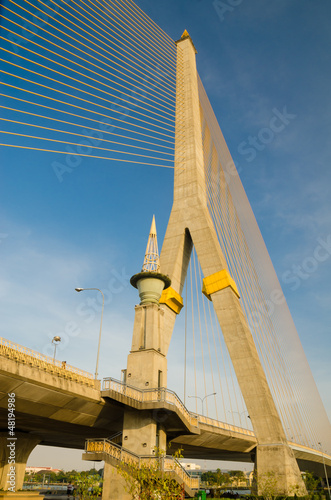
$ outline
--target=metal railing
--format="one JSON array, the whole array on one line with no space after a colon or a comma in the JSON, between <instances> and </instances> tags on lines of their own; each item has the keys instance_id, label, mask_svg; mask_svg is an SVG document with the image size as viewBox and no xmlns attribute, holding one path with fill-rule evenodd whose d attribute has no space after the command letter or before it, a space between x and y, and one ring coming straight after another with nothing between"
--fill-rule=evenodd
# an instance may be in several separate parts
<instances>
[{"instance_id":1,"label":"metal railing","mask_svg":"<svg viewBox=\"0 0 331 500\"><path fill-rule=\"evenodd\" d=\"M198 420L197 416L189 412L176 393L165 388L158 388L142 390L128 385L109 377L103 380L103 390L110 390L140 402L165 402L174 406L179 409L181 413L191 425L197 427L198 425Z\"/></svg>"},{"instance_id":2,"label":"metal railing","mask_svg":"<svg viewBox=\"0 0 331 500\"><path fill-rule=\"evenodd\" d=\"M106 439L87 439L85 443L85 453L106 453L119 462L126 464L136 464L139 468L143 465L147 467L157 466L161 470L169 473L173 472L191 489L199 489L199 478L193 477L191 476L177 459L171 456L164 456L146 455L140 456Z\"/></svg>"},{"instance_id":3,"label":"metal railing","mask_svg":"<svg viewBox=\"0 0 331 500\"><path fill-rule=\"evenodd\" d=\"M103 390L110 390L140 402L158 402L162 401L174 405L192 426L199 427L199 424L204 424L216 428L230 431L242 434L247 436L256 437L253 431L222 422L217 420L190 412L187 409L178 396L174 392L164 388L147 389L145 390L136 388L109 377L103 380Z\"/></svg>"},{"instance_id":4,"label":"metal railing","mask_svg":"<svg viewBox=\"0 0 331 500\"><path fill-rule=\"evenodd\" d=\"M58 360L55 360L51 357L43 354L0 337L0 355L27 365L38 368L52 374L86 385L93 387L95 384L94 376L90 373L79 369Z\"/></svg>"}]
</instances>

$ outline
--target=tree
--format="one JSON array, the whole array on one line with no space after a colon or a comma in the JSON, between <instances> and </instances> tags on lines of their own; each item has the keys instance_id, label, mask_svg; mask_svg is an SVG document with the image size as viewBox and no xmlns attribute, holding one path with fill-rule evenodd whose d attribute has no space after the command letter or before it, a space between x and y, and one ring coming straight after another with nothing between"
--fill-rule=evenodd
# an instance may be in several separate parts
<instances>
[{"instance_id":1,"label":"tree","mask_svg":"<svg viewBox=\"0 0 331 500\"><path fill-rule=\"evenodd\" d=\"M201 479L207 486L211 486L217 483L217 473L215 473L211 471L206 471L201 475Z\"/></svg>"},{"instance_id":2,"label":"tree","mask_svg":"<svg viewBox=\"0 0 331 500\"><path fill-rule=\"evenodd\" d=\"M71 475L69 479L73 484L75 488L75 494L82 500L92 500L97 498L102 492L101 481L101 477L97 474L92 474L88 471L85 471Z\"/></svg>"},{"instance_id":3,"label":"tree","mask_svg":"<svg viewBox=\"0 0 331 500\"><path fill-rule=\"evenodd\" d=\"M308 495L309 498L313 498L315 491L318 487L318 486L321 482L321 478L317 476L310 472L306 471L303 475L303 480L304 480Z\"/></svg>"},{"instance_id":4,"label":"tree","mask_svg":"<svg viewBox=\"0 0 331 500\"><path fill-rule=\"evenodd\" d=\"M253 483L257 491L259 491L260 496L262 496L264 500L274 500L278 496L277 483L278 483L277 478L275 472L271 471L267 473L263 474L257 474L255 470L254 475Z\"/></svg>"},{"instance_id":5,"label":"tree","mask_svg":"<svg viewBox=\"0 0 331 500\"><path fill-rule=\"evenodd\" d=\"M230 474L233 484L237 487L241 485L239 484L244 481L245 481L245 485L247 484L246 481L246 476L242 470L234 470L236 471L231 471Z\"/></svg>"},{"instance_id":6,"label":"tree","mask_svg":"<svg viewBox=\"0 0 331 500\"><path fill-rule=\"evenodd\" d=\"M127 486L127 490L134 500L182 500L184 497L184 488L174 479L168 474L163 471L161 466L165 453L157 449L155 454L158 459L152 458L139 464L133 461L126 463L121 462L117 468L119 474L126 480ZM181 449L175 454L175 458L180 458Z\"/></svg>"}]
</instances>

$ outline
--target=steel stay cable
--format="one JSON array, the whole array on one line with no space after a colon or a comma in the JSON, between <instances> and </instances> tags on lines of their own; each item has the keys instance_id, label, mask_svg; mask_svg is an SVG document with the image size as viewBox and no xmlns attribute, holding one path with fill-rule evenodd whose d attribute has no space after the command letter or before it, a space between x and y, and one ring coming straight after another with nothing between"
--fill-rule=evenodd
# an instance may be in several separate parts
<instances>
[{"instance_id":1,"label":"steel stay cable","mask_svg":"<svg viewBox=\"0 0 331 500\"><path fill-rule=\"evenodd\" d=\"M70 79L87 86L111 96L122 101L127 103L132 104L131 102L127 100L105 91L106 90L100 90L99 88L65 74L48 67L43 64L37 62L20 55L16 55L24 60L48 70ZM72 86L67 83L56 80L47 76L11 62L7 61L7 63L30 72L47 79L74 89L110 103L111 104L115 104L119 107L123 108L127 110L132 108L127 107L122 104L116 103L105 98L78 88ZM160 116L157 112L150 110L139 105L139 109L143 109L148 112L155 115ZM149 117L144 113L140 113L139 111L131 110L135 113L139 115ZM9 50L2 48L3 51L13 55L15 55L15 53ZM83 74L71 69L61 64L62 66L83 76ZM164 120L174 122L174 118L171 119L164 116ZM25 49L34 54L38 54L30 49L25 48ZM172 114L165 111L161 111L171 116L173 116ZM162 121L155 118L153 120L163 123ZM48 60L51 60L44 56L41 56ZM119 110L118 113L125 114L127 113L121 113ZM13 44L18 45L14 41ZM0 36L0 39L5 39ZM91 80L95 80L92 77Z\"/></svg>"},{"instance_id":2,"label":"steel stay cable","mask_svg":"<svg viewBox=\"0 0 331 500\"><path fill-rule=\"evenodd\" d=\"M282 356L280 356L280 349L276 338L272 335L273 328L272 323L264 321L264 326L261 325L262 332L269 331L269 335L266 340L267 340L265 350L270 355L267 355L268 360L273 352L273 356L271 359L271 373L273 373L272 379L277 381L276 388L276 392L279 408L281 409L283 420L288 421L292 419L291 414L291 409L285 405L282 400L285 392L289 400L293 399L293 389L286 375L288 371L285 365ZM253 293L252 305L256 297L256 290L259 290L259 293L263 293L259 284L257 276L254 274L254 278L253 283L257 283L253 288ZM279 366L278 368L274 361L278 358L279 362ZM283 381L283 388L278 387L280 381ZM242 231L238 233L241 238L243 238L243 234ZM254 265L251 261L251 266L254 270ZM252 282L252 278L249 278Z\"/></svg>"},{"instance_id":3,"label":"steel stay cable","mask_svg":"<svg viewBox=\"0 0 331 500\"><path fill-rule=\"evenodd\" d=\"M221 397L223 408L223 412L226 419L226 415L225 400L223 392L223 386L221 378L220 369L217 350L217 346L216 342L214 325L212 320L210 304L210 301L208 301L208 308L210 323L212 331L215 353L219 382L221 393Z\"/></svg>"},{"instance_id":4,"label":"steel stay cable","mask_svg":"<svg viewBox=\"0 0 331 500\"><path fill-rule=\"evenodd\" d=\"M0 133L5 134L21 137L31 138L33 139L50 141L51 142L66 144L83 147L87 147L85 145L79 144L73 142L54 139L41 137L13 132L9 132L0 130ZM93 149L98 149L98 150L114 152L119 153L124 155L128 155L138 157L144 157L150 159L154 159L162 161L172 161L167 159L156 157L146 155L142 155L137 153L128 152L115 150L98 146L93 146ZM87 145L88 148L92 146Z\"/></svg>"},{"instance_id":5,"label":"steel stay cable","mask_svg":"<svg viewBox=\"0 0 331 500\"><path fill-rule=\"evenodd\" d=\"M143 116L147 117L149 116L137 111L92 93L76 87L69 84L42 74L14 63L1 58L0 57L0 61L2 61L13 66L24 70L35 75L41 76L41 77L56 83L69 87L69 88L96 98L111 104L115 104L120 107L124 108L124 109L133 111L133 113ZM105 109L108 109L115 113L126 116L127 113L113 109L105 107L95 102L89 101L75 95L69 94L58 89L46 86L40 83L31 81L17 75L11 75L17 78L22 79L56 92L87 102L96 106L99 106ZM39 63L34 62L22 56L18 56L21 58L46 69L51 69ZM90 85L79 80L66 76L73 80L98 90L97 88ZM142 119L135 117L134 119L152 126L152 123ZM154 124L153 125L158 128L165 129L170 132L171 131L164 126L166 125L161 126ZM153 117L151 119L160 123L164 122ZM63 74L54 70L50 70L61 75ZM7 52L12 53L12 52L5 49L1 49ZM11 74L4 71L1 71L6 74ZM124 100L116 96L113 96L119 99ZM164 118L168 120L168 118Z\"/></svg>"},{"instance_id":6,"label":"steel stay cable","mask_svg":"<svg viewBox=\"0 0 331 500\"><path fill-rule=\"evenodd\" d=\"M62 123L67 124L78 127L83 125L58 119L51 117L29 112L22 110L0 105L0 108L5 109L16 112L21 113L27 114L33 116ZM156 146L159 144L152 143L148 141L131 137L126 136L105 130L94 128L89 126L89 130L97 131L97 132L109 134L128 139L131 141L138 141L138 142ZM162 145L161 147L173 151L173 148L166 146ZM26 125L33 126L37 126L32 123L26 123ZM4 94L0 93L0 97L1 96L9 97ZM62 130L58 130L61 132L67 132ZM100 123L96 119L95 122ZM23 101L28 103L30 101ZM79 116L78 114L73 116ZM88 118L82 117L80 117L86 119ZM0 120L6 120L2 118ZM113 142L112 140L107 142ZM171 155L173 156L173 152ZM50 108L55 109L56 108ZM134 146L129 146L132 147Z\"/></svg>"},{"instance_id":7,"label":"steel stay cable","mask_svg":"<svg viewBox=\"0 0 331 500\"><path fill-rule=\"evenodd\" d=\"M165 41L172 50L174 46L174 42L170 36L151 19L148 15L133 2L131 2L131 9L128 2L126 2L127 9L125 8L122 0L121 4L118 0L114 0L117 4L121 5L123 9L127 11L130 10L132 11L134 15L143 20L145 24L149 24L153 31L154 31L155 35L160 36L160 32ZM96 1L100 3L99 0Z\"/></svg>"},{"instance_id":8,"label":"steel stay cable","mask_svg":"<svg viewBox=\"0 0 331 500\"><path fill-rule=\"evenodd\" d=\"M111 72L80 56L76 53L72 52L67 49L63 48L63 42L85 55L84 51L64 40L53 33L51 33L42 27L40 27L31 21L29 21L29 24L34 26L57 39L61 41L62 46L58 45L53 42L30 30L29 30L24 26L24 30L45 41L50 44L55 46L68 53L104 71L108 74L115 76L121 81L140 89L141 88L126 80L120 76ZM162 93L161 94L164 99L171 100L166 95L171 96L172 102L175 98L174 93L170 94L162 88ZM6 10L25 21L24 17L13 11L6 6L3 6ZM98 61L108 68L115 69L110 65L94 56L94 60ZM155 91L155 89L150 87L146 84L144 80L139 83L145 87L149 90ZM21 25L6 17L2 16L6 20L19 27L21 27ZM113 80L109 79L110 82L116 83L120 86L129 90L129 88L124 86ZM125 76L136 82L136 79L128 75ZM23 36L16 33L16 35L20 37L26 39ZM30 39L29 42L38 45ZM45 50L49 50L45 46ZM64 57L57 53L60 57ZM75 65L78 64L73 61ZM77 41L71 37L70 38ZM135 92L139 95L141 94ZM53 26L48 23L50 26Z\"/></svg>"},{"instance_id":9,"label":"steel stay cable","mask_svg":"<svg viewBox=\"0 0 331 500\"><path fill-rule=\"evenodd\" d=\"M288 380L283 378L287 370L279 370L275 364L274 360L277 358L277 353L275 353L275 345L271 341L272 337L272 328L270 323L266 324L266 318L263 318L263 325L259 325L260 329L260 337L262 342L266 347L261 349L266 353L274 352L274 357L270 358L270 355L266 354L265 358L267 361L267 368L269 365L269 369L271 378L271 382L273 386L280 410L284 419L285 419L284 410L289 418L288 412L289 408L284 407L281 399L285 388L285 391L288 395L288 397L293 399L293 393L289 384ZM284 386L281 393L278 387L278 383L279 379L284 381ZM254 297L252 300L252 305L248 307L252 310L252 306L254 303ZM260 295L262 291L258 284L257 285ZM265 332L269 331L269 336L266 336ZM251 288L246 286L246 290ZM263 294L263 299L265 302L265 298ZM277 381L275 386L274 380ZM290 390L291 395L287 392ZM282 362L282 358L280 357L280 361ZM256 274L254 277L257 279ZM243 234L239 232L238 234ZM252 282L250 280L250 285ZM257 283L257 281L252 281ZM274 374L275 376L271 375Z\"/></svg>"},{"instance_id":10,"label":"steel stay cable","mask_svg":"<svg viewBox=\"0 0 331 500\"><path fill-rule=\"evenodd\" d=\"M89 24L82 22L85 26L87 26L93 31L97 33L102 36L102 37L113 45L114 45L121 49L120 53L124 52L131 55L130 51L125 50L126 45L122 42L121 41L122 48L119 44L119 40L117 40L114 36L110 35L115 40L118 42L116 43L112 42L111 40L101 33L98 32L98 31L91 27L91 24L93 24L103 31L106 32L106 30L105 30L92 21L91 22L91 18L88 18L83 14L70 5L71 9L78 14L89 21ZM174 71L169 71L169 65L168 67L163 64L162 63L162 67L168 71L162 71L166 76L168 73L169 77ZM151 58L145 53L143 53L143 57L151 60ZM73 15L68 12L68 11L64 9L62 10L73 17ZM127 60L133 61L130 57L124 56ZM73 0L71 0L71 5L73 2L76 6L78 4ZM48 0L50 1L56 5L56 1L55 3L54 0ZM114 27L118 31L120 31L119 28ZM100 40L100 41L106 45L104 41ZM96 17L92 15L89 17L91 17L95 18ZM153 49L157 48L154 45ZM143 63L147 66L149 66L150 65ZM135 48L137 51L137 44ZM74 19L77 19L76 15ZM78 26L73 23L74 25L78 27ZM126 34L126 38L127 40L127 36ZM145 42L146 44L146 40L144 40ZM84 3L83 0L82 3ZM65 16L60 16L63 17ZM105 23L100 23L103 24Z\"/></svg>"},{"instance_id":11,"label":"steel stay cable","mask_svg":"<svg viewBox=\"0 0 331 500\"><path fill-rule=\"evenodd\" d=\"M201 351L202 358L203 376L204 384L205 396L207 396L206 376L205 372L204 353L203 347L202 332L201 324L200 309L200 304L198 286L197 276L196 265L195 249L193 249L193 262L195 281L196 299L198 314L198 320L200 337ZM206 404L207 410L207 416L208 414L208 404Z\"/></svg>"},{"instance_id":12,"label":"steel stay cable","mask_svg":"<svg viewBox=\"0 0 331 500\"><path fill-rule=\"evenodd\" d=\"M126 159L112 158L100 156L84 154L75 152L75 156L79 156L92 158L123 162L132 164L132 163L140 165L157 167L166 168L174 168L174 167L163 165L147 163L148 162L140 162L136 161L132 162L132 159ZM9 147L30 150L48 152L69 155L68 151L62 151L52 150L41 148L37 148L26 146L16 145L10 144L0 143L0 147Z\"/></svg>"},{"instance_id":13,"label":"steel stay cable","mask_svg":"<svg viewBox=\"0 0 331 500\"><path fill-rule=\"evenodd\" d=\"M236 275L236 279L237 283L241 283L241 280L243 276L242 272L241 274L237 274L238 267L239 266L234 263L237 259L238 260L232 252L232 256L231 258L231 254L228 255L228 259L229 257L231 262L233 257L234 260L231 266L234 268ZM225 195L221 196L219 192L219 202L226 199ZM236 245L230 244L229 249L233 248L233 246L236 250L238 249L238 245ZM234 228L233 230L228 232L229 236L235 234ZM209 198L210 196L212 201L214 199L213 195L209 193ZM214 215L214 219L217 224L217 216L215 220L215 213ZM213 203L210 208L211 208L213 213L213 207ZM225 245L225 249L229 246ZM226 211L230 214L232 212ZM230 219L228 220L233 220L233 217ZM245 287L244 283L242 286ZM230 199L231 202L231 196L229 199ZM211 181L210 184L211 186ZM215 191L214 189L213 192ZM219 237L220 239L220 234Z\"/></svg>"},{"instance_id":14,"label":"steel stay cable","mask_svg":"<svg viewBox=\"0 0 331 500\"><path fill-rule=\"evenodd\" d=\"M94 38L99 41L98 38L82 28L72 21L68 21L66 17L61 14L57 12L56 14L61 17L67 21L72 25L78 28L83 29L81 30ZM78 32L63 23L58 19L52 16L48 15L52 19L56 22L68 29L77 35L80 36ZM108 45L108 49L111 49L112 55L115 59L121 60L120 61L125 63L128 67L135 68L119 57L114 54L114 50L112 47L112 50ZM34 5L28 0L23 0L28 4L35 8L41 12L43 11ZM128 59L131 62L137 62L125 56L123 56L124 59ZM105 50L97 44L93 42L92 43L100 49ZM141 71L136 69L136 73L143 73L145 76L145 73ZM145 72L152 74L152 72L145 68ZM48 7L51 11L56 12L49 5ZM9 0L14 4L13 0ZM102 43L107 46L103 41ZM116 52L120 53L119 51L115 51ZM63 9L66 13L65 9ZM93 28L91 28L94 32ZM85 24L87 23L82 23Z\"/></svg>"},{"instance_id":15,"label":"steel stay cable","mask_svg":"<svg viewBox=\"0 0 331 500\"><path fill-rule=\"evenodd\" d=\"M205 300L203 296L202 295L203 312L204 314L205 328L207 340L208 350L210 365L210 370L212 381L213 392L215 393L214 396L216 415L217 420L219 420L218 417L218 412L217 408L216 395L214 379L213 370L213 365L211 355L210 345L209 338L209 331L208 327L207 320L205 305ZM201 266L198 261L198 266L197 264L198 269L199 279L201 288L202 290L202 283L203 283L202 279ZM208 410L208 404L207 406L207 412Z\"/></svg>"},{"instance_id":16,"label":"steel stay cable","mask_svg":"<svg viewBox=\"0 0 331 500\"><path fill-rule=\"evenodd\" d=\"M158 56L159 59L162 59L161 64L167 68L163 62L163 57L169 60L173 66L175 59L174 51L172 54L166 50L162 49L161 44L155 45L150 44L147 38L143 38L139 36L140 40L151 49L157 53L159 53L162 57ZM137 49L138 43L133 44L129 42L129 38L137 42L137 38L127 36L132 32L128 30L124 31L117 27L122 25L117 23L118 26L107 20L100 14L90 6L89 6L82 0L81 3L90 8L92 12L94 12L98 15L111 26L115 28L116 32L122 33L125 37L126 40L129 45L135 47L136 51ZM103 14L104 12L97 5L93 4L93 6L100 10ZM108 29L107 33L114 38L111 34L112 30ZM71 1L78 6L78 4L73 0ZM106 23L101 22L102 25L106 26ZM106 16L113 20L107 13ZM175 70L172 70L172 73L175 73ZM83 11L87 12L84 8ZM89 4L92 4L91 0ZM146 56L150 59L150 56ZM168 57L172 55L172 58ZM93 16L95 19L97 17Z\"/></svg>"},{"instance_id":17,"label":"steel stay cable","mask_svg":"<svg viewBox=\"0 0 331 500\"><path fill-rule=\"evenodd\" d=\"M234 415L232 404L232 400L227 377L226 365L224 361L224 357L223 352L221 340L218 329L219 327L218 320L216 315L215 308L214 310L215 316L220 347L222 360L222 365L223 365L226 383L227 390L228 394L228 398L230 405L233 423L234 423L234 418L233 413ZM212 328L214 339L215 348L217 365L218 367L219 379L221 391L223 402L223 407L225 419L226 419L226 413L225 402L221 377L219 368L217 351L216 346L216 342L214 334L213 323L211 315L210 306L209 302L208 301L209 312ZM205 139L204 141L204 152L205 150ZM207 162L205 165L210 163L211 162ZM209 179L209 184L211 184L211 182Z\"/></svg>"},{"instance_id":18,"label":"steel stay cable","mask_svg":"<svg viewBox=\"0 0 331 500\"><path fill-rule=\"evenodd\" d=\"M76 73L84 77L101 84L102 85L118 92L126 96L136 100L144 103L145 101L137 98L118 89L89 76L76 70L72 68L62 64L52 59L42 55L15 42L11 41L11 44L15 45L29 52L54 63L60 66ZM79 80L74 79L65 74L56 71L51 68L47 67L36 62L32 60L26 59L34 64L39 65L64 76L70 78L83 84L104 92L125 102L131 102L114 95L106 92L96 87L90 85L86 83ZM54 52L40 45L35 42L31 41L35 45L36 45L72 63L69 59ZM21 58L25 59L26 58L13 52L3 48L2 50ZM172 117L173 117L173 113L168 112L160 109L159 111ZM151 113L159 115L155 112L140 106L141 109L144 109ZM4 27L4 29L13 34L16 33ZM152 100L154 108L157 100L153 101ZM0 39L7 40L5 37L0 36ZM84 66L74 63L79 66L86 69ZM20 37L24 39L29 40L22 36ZM170 119L165 117L168 121ZM146 97L145 99L151 100ZM123 107L127 109L124 105ZM164 107L168 109L165 105Z\"/></svg>"},{"instance_id":19,"label":"steel stay cable","mask_svg":"<svg viewBox=\"0 0 331 500\"><path fill-rule=\"evenodd\" d=\"M281 376L282 378L282 374L285 372L281 371L280 374L281 372ZM285 381L286 384L288 384L287 378ZM291 388L291 392L292 394L292 390ZM288 369L287 372L288 374ZM286 373L286 370L285 371Z\"/></svg>"},{"instance_id":20,"label":"steel stay cable","mask_svg":"<svg viewBox=\"0 0 331 500\"><path fill-rule=\"evenodd\" d=\"M43 21L41 18L36 15L33 16L37 19L38 19L44 23L42 24L46 24L55 29L60 33L65 36L75 41L84 47L91 49L91 47L86 45L73 37L66 32L61 30L50 23L46 22L48 21ZM115 61L112 61L112 63L119 67L123 69L128 73L130 73L141 79L143 79L146 75L142 72L141 71L135 72L129 69L130 65L124 66ZM21 6L15 3L14 0L8 0L12 3L23 10L29 13L30 13L28 10ZM92 49L95 53L103 57L105 57L109 58L109 54L105 55L99 52L94 49ZM92 42L90 43L92 43L102 50L106 52L103 48ZM51 16L47 16L52 19L57 20ZM136 73L140 73L144 76L140 76ZM62 41L63 42L67 43L63 38ZM171 90L171 86L168 86L170 91ZM63 23L59 23L62 25L66 27ZM164 81L164 85L168 84ZM28 0L24 0L28 3L29 3ZM119 59L121 59L116 56L113 56ZM71 31L75 33L72 29ZM166 91L163 88L164 92ZM41 9L37 10L41 11ZM18 16L21 17L23 16Z\"/></svg>"},{"instance_id":21,"label":"steel stay cable","mask_svg":"<svg viewBox=\"0 0 331 500\"><path fill-rule=\"evenodd\" d=\"M194 364L194 371L195 391L196 411L196 413L198 413L197 408L197 379L196 360L195 339L195 332L194 313L193 292L193 286L192 269L192 265L191 260L193 259L190 259L190 265L189 263L190 273L191 297L192 319L191 318L192 324L192 332L193 344Z\"/></svg>"},{"instance_id":22,"label":"steel stay cable","mask_svg":"<svg viewBox=\"0 0 331 500\"><path fill-rule=\"evenodd\" d=\"M237 391L235 390L235 386L233 373L233 369L232 362L229 351L226 348L228 363L230 374L232 385L235 402L236 409L236 413L240 413L239 410L237 395ZM237 377L236 380L237 382Z\"/></svg>"},{"instance_id":23,"label":"steel stay cable","mask_svg":"<svg viewBox=\"0 0 331 500\"><path fill-rule=\"evenodd\" d=\"M69 106L85 110L86 111L97 114L101 116L105 116L109 119L109 116L99 112L93 111L87 108L83 108L79 106L72 104L47 96L25 89L22 91L43 97L46 99L51 100L65 104ZM111 109L81 98L76 98L76 97L61 91L55 90L50 87L40 84L38 85L50 90L54 90L56 92L73 97L87 103L96 105L102 108L107 110L112 111ZM167 137L171 137L170 135L166 134L135 124L135 127L152 132ZM30 83L36 83L32 81L4 71L0 69L0 72L20 79L26 81ZM128 124L129 125L133 125L129 122L113 117L110 119L117 121ZM15 88L15 86L2 82L0 84ZM143 121L138 119L136 120Z\"/></svg>"},{"instance_id":24,"label":"steel stay cable","mask_svg":"<svg viewBox=\"0 0 331 500\"><path fill-rule=\"evenodd\" d=\"M262 348L261 351L261 353L263 358L266 363L267 361L267 366L269 363L269 358L265 356L265 352ZM237 278L237 282L238 284L241 280L241 279L238 274L236 277ZM233 266L236 271L238 267L235 263L233 263ZM272 385L274 385L273 382L273 378L272 376L271 381ZM228 235L233 234L233 231L230 231ZM246 289L249 290L251 286L247 286ZM225 198L224 196L222 197L220 196L220 200ZM232 248L232 245L230 245L230 248ZM236 258L234 256L234 254L232 258ZM261 337L258 337L258 341L260 338ZM277 392L276 390L276 394L277 396ZM218 233L218 228L217 231ZM217 229L217 226L216 227ZM243 286L244 288L244 285ZM275 388L274 389L275 391Z\"/></svg>"},{"instance_id":25,"label":"steel stay cable","mask_svg":"<svg viewBox=\"0 0 331 500\"><path fill-rule=\"evenodd\" d=\"M229 385L226 367L226 364L224 356L224 351L223 347L220 333L222 333L216 313L215 308L213 307L216 330L218 335L218 339L221 353L222 363L227 388L228 398L229 404L231 409L232 419L232 420L234 424L233 410L231 394L230 390ZM224 345L225 351L226 349L226 345ZM226 418L226 414L225 412L225 416Z\"/></svg>"},{"instance_id":26,"label":"steel stay cable","mask_svg":"<svg viewBox=\"0 0 331 500\"><path fill-rule=\"evenodd\" d=\"M131 18L131 26L138 35L140 31L144 35L145 31L150 32L152 38L160 39L160 33L163 40L168 48L168 54L173 55L175 59L176 49L175 44L169 44L169 43L166 37L162 36L161 30L158 26L158 30L155 34L155 29L151 29L151 28L146 21L140 21L142 18L135 15L132 16L127 8L115 0L105 8L111 13L111 9L117 13L121 18L127 19ZM122 7L120 10L116 5L115 7L115 2ZM120 23L122 23L121 19L115 14ZM111 14L112 18L114 15L112 12ZM124 14L120 13L123 12Z\"/></svg>"},{"instance_id":27,"label":"steel stay cable","mask_svg":"<svg viewBox=\"0 0 331 500\"><path fill-rule=\"evenodd\" d=\"M214 186L210 181L208 186L207 184L207 187ZM227 198L223 195L222 197L220 196L221 199L224 200ZM209 193L209 198L211 195L211 199L215 199L212 197L214 196ZM236 272L238 266L237 266L234 265L234 268ZM230 243L230 250L233 246L232 243L231 245ZM233 230L230 234L234 234ZM238 275L237 277L237 283L238 281ZM230 214L229 210L228 213ZM238 406L237 409L239 410ZM213 204L211 207L212 208ZM225 248L227 247L226 245ZM214 148L214 145L213 146ZM213 209L212 210L213 212ZM217 223L217 220L216 221Z\"/></svg>"},{"instance_id":28,"label":"steel stay cable","mask_svg":"<svg viewBox=\"0 0 331 500\"><path fill-rule=\"evenodd\" d=\"M237 410L236 412L233 410L231 394L229 388L226 372L228 371L225 370L226 384L227 384L229 400L231 409L230 412L232 415L232 422L234 423L235 419L234 418L234 413L239 413L239 409L237 397L237 391L236 391L233 377L233 373L231 367L231 360L229 356L228 350L226 348L227 354L227 360L228 360L227 364L229 368L231 380L232 382L233 392L235 399L235 403ZM211 173L212 169L210 167L209 172L209 177L207 169L207 180L210 180L207 183L207 189L213 184L210 178ZM223 363L224 369L226 365L224 362L224 359L221 341L219 337L220 348L221 346L221 352ZM210 151L209 157L209 161L204 164L209 164L213 161L214 157ZM215 318L216 319L217 331L219 328L218 319L214 308ZM239 388L239 393L241 392ZM225 406L224 411L225 413Z\"/></svg>"},{"instance_id":29,"label":"steel stay cable","mask_svg":"<svg viewBox=\"0 0 331 500\"><path fill-rule=\"evenodd\" d=\"M55 108L38 103L33 102L13 96L8 95L0 93L0 95L4 96L10 99L13 99L30 104L62 113L72 116L77 117L94 122L99 123L110 125L108 122L101 122L98 120L66 111ZM160 141L169 144L174 144L174 143L165 139L158 137L151 136L145 133L139 132L125 128L115 124L111 124L112 128L116 128L132 133L140 135ZM68 105L65 101L62 101L44 96L41 94L37 94L31 91L2 82L1 84L8 86L12 88L40 96L46 99L50 99L60 103ZM98 115L109 119L111 118L107 115L99 112L94 113ZM79 107L75 105L70 105L76 108L91 112L89 109ZM131 138L134 140L138 140L140 139ZM53 118L47 117L45 117L51 119Z\"/></svg>"},{"instance_id":30,"label":"steel stay cable","mask_svg":"<svg viewBox=\"0 0 331 500\"><path fill-rule=\"evenodd\" d=\"M55 132L68 134L77 136L91 139L91 136L62 130L58 129L51 128L29 123L22 122L14 120L4 118L0 118L0 121L6 121L12 123L29 126L46 130L54 131ZM102 138L99 139L94 137L93 140L98 140L128 147L145 150L147 151L154 152L173 157L173 153L162 152L155 150L144 148L140 146L127 144L109 140ZM11 132L5 132L11 135L14 134ZM127 154L119 150L118 152L125 154ZM44 139L43 137L39 139ZM167 159L164 160L168 161Z\"/></svg>"}]
</instances>

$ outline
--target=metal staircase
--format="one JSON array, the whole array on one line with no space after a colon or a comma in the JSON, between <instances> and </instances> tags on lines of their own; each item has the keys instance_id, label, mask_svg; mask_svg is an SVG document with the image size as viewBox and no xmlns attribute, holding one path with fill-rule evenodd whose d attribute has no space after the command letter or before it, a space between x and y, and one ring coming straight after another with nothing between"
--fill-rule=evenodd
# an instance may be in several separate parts
<instances>
[{"instance_id":1,"label":"metal staircase","mask_svg":"<svg viewBox=\"0 0 331 500\"><path fill-rule=\"evenodd\" d=\"M85 452L83 456L83 460L104 460L116 467L120 464L137 464L140 468L143 464L146 466L157 466L161 471L169 475L180 484L183 485L186 494L191 497L194 497L196 492L199 488L199 478L190 476L190 475L176 458L169 456L163 456L157 457L154 455L149 455L141 456L137 455L107 439L88 439L85 444Z\"/></svg>"}]
</instances>

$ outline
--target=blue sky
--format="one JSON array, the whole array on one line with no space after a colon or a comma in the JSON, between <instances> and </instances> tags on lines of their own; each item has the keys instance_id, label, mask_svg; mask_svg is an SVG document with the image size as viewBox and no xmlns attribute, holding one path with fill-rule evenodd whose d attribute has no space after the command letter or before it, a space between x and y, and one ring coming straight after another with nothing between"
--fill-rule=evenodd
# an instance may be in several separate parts
<instances>
[{"instance_id":1,"label":"blue sky","mask_svg":"<svg viewBox=\"0 0 331 500\"><path fill-rule=\"evenodd\" d=\"M281 283L327 412L331 417L330 364L331 345L330 326L331 231L330 106L330 3L297 0L270 2L251 0L217 2L198 0L169 0L165 2L145 0L135 2L174 39L179 39L184 29L188 30L196 46L198 70L240 175ZM58 350L58 357L75 366L94 372L99 319L99 306L87 303L97 297L91 292L75 293L74 287L96 287L107 291L99 374L119 378L130 347L136 291L128 283L128 278L140 269L153 212L156 218L160 248L172 203L172 169L127 165L85 158L59 182L51 165L60 155L1 149L0 232L1 279L0 284L1 336L39 351L51 354L51 338L58 334L64 339ZM285 127L265 143L259 141L252 146L250 137L265 137L260 130L270 129L271 118L285 109L290 116ZM44 465L60 466L54 456L31 455L30 466L41 460ZM316 259L316 248L326 246L323 259Z\"/></svg>"}]
</instances>

